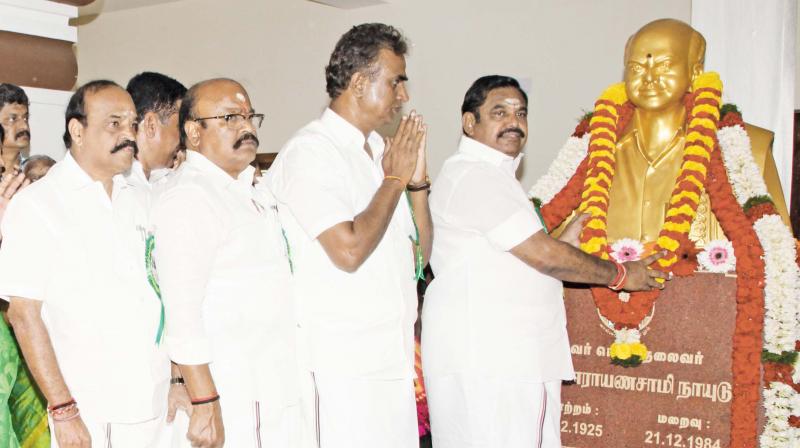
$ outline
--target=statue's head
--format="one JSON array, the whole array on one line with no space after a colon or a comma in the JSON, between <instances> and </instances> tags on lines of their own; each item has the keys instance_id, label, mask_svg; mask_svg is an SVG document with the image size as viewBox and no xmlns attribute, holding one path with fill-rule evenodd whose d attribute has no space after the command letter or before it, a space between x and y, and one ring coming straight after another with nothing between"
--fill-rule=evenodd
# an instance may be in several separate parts
<instances>
[{"instance_id":1,"label":"statue's head","mask_svg":"<svg viewBox=\"0 0 800 448\"><path fill-rule=\"evenodd\" d=\"M693 79L703 72L705 52L705 40L701 34L684 22L672 19L662 19L648 23L629 38L625 50L625 72L624 76L626 91L629 99L636 107L648 110L663 110L680 102L685 93L690 90Z\"/></svg>"}]
</instances>

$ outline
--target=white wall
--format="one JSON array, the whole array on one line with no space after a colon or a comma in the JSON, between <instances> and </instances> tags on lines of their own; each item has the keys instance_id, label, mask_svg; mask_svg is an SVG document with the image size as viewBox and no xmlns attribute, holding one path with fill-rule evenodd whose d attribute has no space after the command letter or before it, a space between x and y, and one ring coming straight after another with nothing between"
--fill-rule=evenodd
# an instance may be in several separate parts
<instances>
[{"instance_id":1,"label":"white wall","mask_svg":"<svg viewBox=\"0 0 800 448\"><path fill-rule=\"evenodd\" d=\"M653 19L671 16L689 22L691 0L497 0L490 2L467 0L389 0L388 4L353 10L343 10L303 0L185 0L157 6L103 14L79 28L79 79L110 78L122 83L141 70L156 70L175 76L187 85L212 76L229 76L242 82L248 90L256 108L268 114L261 131L262 151L276 152L295 130L317 116L326 104L324 67L337 40L351 25L375 20L399 27L414 44L408 62L410 106L424 114L429 125L430 170L435 176L444 160L453 152L460 133L460 104L471 81L482 75L496 73L516 76L530 85L530 136L521 180L526 188L542 174L576 124L576 120L607 84L621 80L623 48L628 36Z\"/></svg>"},{"instance_id":2,"label":"white wall","mask_svg":"<svg viewBox=\"0 0 800 448\"><path fill-rule=\"evenodd\" d=\"M66 151L63 141L65 109L73 92L47 89L24 87L30 103L30 118L31 142L30 155L41 154L47 155L58 161L65 155Z\"/></svg>"},{"instance_id":3,"label":"white wall","mask_svg":"<svg viewBox=\"0 0 800 448\"><path fill-rule=\"evenodd\" d=\"M796 83L795 46L796 37L797 0L774 0L762 3L745 0L694 0L692 6L692 26L706 36L706 50L705 69L720 72L723 84L722 101L736 104L743 112L743 117L748 123L768 129L774 133L772 152L783 188L786 203L790 203L789 196L791 192L795 87ZM753 67L749 71L742 67Z\"/></svg>"},{"instance_id":4,"label":"white wall","mask_svg":"<svg viewBox=\"0 0 800 448\"><path fill-rule=\"evenodd\" d=\"M795 68L796 68L795 77L795 110L800 109L800 25L796 29L795 54L796 63ZM800 24L800 8L797 8L796 23Z\"/></svg>"},{"instance_id":5,"label":"white wall","mask_svg":"<svg viewBox=\"0 0 800 448\"><path fill-rule=\"evenodd\" d=\"M79 11L76 7L43 0L0 0L0 30L73 42L77 40L77 29L69 24L69 19L77 16ZM64 111L71 95L69 92L23 86L29 99L31 139L30 155L39 154L48 155L59 161L66 151L62 139L64 128Z\"/></svg>"}]
</instances>

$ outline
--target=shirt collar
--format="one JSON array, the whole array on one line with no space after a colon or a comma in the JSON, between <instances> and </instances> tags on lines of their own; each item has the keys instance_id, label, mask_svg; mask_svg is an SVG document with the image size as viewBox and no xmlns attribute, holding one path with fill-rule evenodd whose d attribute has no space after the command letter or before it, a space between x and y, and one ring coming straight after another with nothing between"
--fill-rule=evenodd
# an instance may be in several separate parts
<instances>
[{"instance_id":1,"label":"shirt collar","mask_svg":"<svg viewBox=\"0 0 800 448\"><path fill-rule=\"evenodd\" d=\"M149 181L150 184L154 185L160 182L171 174L173 170L170 168L160 168L158 169L151 170Z\"/></svg>"},{"instance_id":2,"label":"shirt collar","mask_svg":"<svg viewBox=\"0 0 800 448\"><path fill-rule=\"evenodd\" d=\"M148 184L148 180L144 172L143 167L140 161L134 159L132 163L131 168L126 177L130 184L136 183L144 185Z\"/></svg>"},{"instance_id":3,"label":"shirt collar","mask_svg":"<svg viewBox=\"0 0 800 448\"><path fill-rule=\"evenodd\" d=\"M462 136L459 145L459 152L489 163L500 168L514 176L523 156L521 152L515 159L493 148L478 141L466 136Z\"/></svg>"},{"instance_id":4,"label":"shirt collar","mask_svg":"<svg viewBox=\"0 0 800 448\"><path fill-rule=\"evenodd\" d=\"M326 108L321 117L320 120L330 131L334 139L339 147L350 148L354 148L365 154L363 150L365 142L368 142L373 154L374 159L377 160L381 157L384 149L383 140L377 132L373 131L370 134L368 139L365 138L363 133L351 123L349 122L330 108Z\"/></svg>"},{"instance_id":5,"label":"shirt collar","mask_svg":"<svg viewBox=\"0 0 800 448\"><path fill-rule=\"evenodd\" d=\"M77 190L95 184L102 184L98 181L95 181L77 162L68 151L60 163L60 169L62 182L67 188L71 188ZM123 175L119 174L112 177L113 185L113 189L116 190L120 187L128 184Z\"/></svg>"},{"instance_id":6,"label":"shirt collar","mask_svg":"<svg viewBox=\"0 0 800 448\"><path fill-rule=\"evenodd\" d=\"M252 186L255 167L249 165L234 179L227 173L199 152L192 150L187 150L187 157L185 163L194 168L208 175L216 183L225 187L235 183L247 186Z\"/></svg>"},{"instance_id":7,"label":"shirt collar","mask_svg":"<svg viewBox=\"0 0 800 448\"><path fill-rule=\"evenodd\" d=\"M145 175L142 163L138 160L134 159L130 170L126 173L125 178L129 185L151 187L165 180L173 171L171 168L160 168L151 170L149 178Z\"/></svg>"}]
</instances>

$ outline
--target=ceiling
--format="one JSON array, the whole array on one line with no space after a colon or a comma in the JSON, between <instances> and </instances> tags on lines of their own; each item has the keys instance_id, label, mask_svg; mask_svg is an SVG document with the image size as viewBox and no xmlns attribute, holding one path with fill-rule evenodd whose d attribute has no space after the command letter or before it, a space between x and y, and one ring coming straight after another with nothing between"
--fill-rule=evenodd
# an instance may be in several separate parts
<instances>
[{"instance_id":1,"label":"ceiling","mask_svg":"<svg viewBox=\"0 0 800 448\"><path fill-rule=\"evenodd\" d=\"M368 6L372 6L386 2L383 0L309 0L311 1L342 9L354 9Z\"/></svg>"},{"instance_id":2,"label":"ceiling","mask_svg":"<svg viewBox=\"0 0 800 448\"><path fill-rule=\"evenodd\" d=\"M184 0L95 0L88 5L79 8L79 16L96 15L105 12L110 12L128 9L133 9L180 1ZM386 0L309 0L312 1L343 9L352 9L384 3L386 3Z\"/></svg>"},{"instance_id":3,"label":"ceiling","mask_svg":"<svg viewBox=\"0 0 800 448\"><path fill-rule=\"evenodd\" d=\"M79 15L82 16L99 14L105 12L109 12L129 9L133 9L173 2L181 1L183 0L95 0L94 2L86 6L79 8Z\"/></svg>"}]
</instances>

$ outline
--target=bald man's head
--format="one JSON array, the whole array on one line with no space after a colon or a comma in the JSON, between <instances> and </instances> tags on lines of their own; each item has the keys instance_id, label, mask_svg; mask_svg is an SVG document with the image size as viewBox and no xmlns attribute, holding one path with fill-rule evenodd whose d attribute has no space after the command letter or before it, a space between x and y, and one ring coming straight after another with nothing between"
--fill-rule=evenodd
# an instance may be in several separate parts
<instances>
[{"instance_id":1,"label":"bald man's head","mask_svg":"<svg viewBox=\"0 0 800 448\"><path fill-rule=\"evenodd\" d=\"M182 138L186 148L200 153L233 177L237 177L254 159L259 144L257 133L264 115L255 113L248 94L241 84L231 79L211 79L192 86L183 100L179 114Z\"/></svg>"},{"instance_id":2,"label":"bald man's head","mask_svg":"<svg viewBox=\"0 0 800 448\"><path fill-rule=\"evenodd\" d=\"M205 95L214 91L215 87L224 86L236 86L245 97L247 94L243 86L237 81L227 78L216 78L198 82L189 88L182 101L179 111L179 119L180 139L181 147L187 148L186 141L185 122L197 117L196 112L197 101Z\"/></svg>"}]
</instances>

